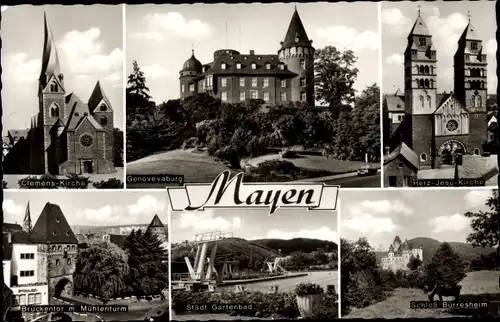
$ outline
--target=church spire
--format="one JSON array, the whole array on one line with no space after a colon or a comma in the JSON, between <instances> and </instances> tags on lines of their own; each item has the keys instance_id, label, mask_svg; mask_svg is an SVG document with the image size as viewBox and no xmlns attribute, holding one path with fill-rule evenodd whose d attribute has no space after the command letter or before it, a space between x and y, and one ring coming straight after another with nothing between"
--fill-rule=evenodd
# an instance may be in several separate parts
<instances>
[{"instance_id":1,"label":"church spire","mask_svg":"<svg viewBox=\"0 0 500 322\"><path fill-rule=\"evenodd\" d=\"M408 38L415 36L432 36L424 21L421 16L420 10L420 6L419 5L418 11L418 15L409 35Z\"/></svg>"},{"instance_id":2,"label":"church spire","mask_svg":"<svg viewBox=\"0 0 500 322\"><path fill-rule=\"evenodd\" d=\"M290 47L300 46L304 46L311 47L312 41L308 37L300 17L296 8L296 6L290 22L284 41L281 44L281 49L284 49Z\"/></svg>"},{"instance_id":3,"label":"church spire","mask_svg":"<svg viewBox=\"0 0 500 322\"><path fill-rule=\"evenodd\" d=\"M30 213L30 205L29 201L28 201L23 222L23 230L28 233L30 233L32 229L32 223Z\"/></svg>"},{"instance_id":4,"label":"church spire","mask_svg":"<svg viewBox=\"0 0 500 322\"><path fill-rule=\"evenodd\" d=\"M44 12L44 45L43 50L42 61L41 78L45 80L45 76L56 75L60 75L60 65L57 51L54 37L51 29L49 24L46 12Z\"/></svg>"}]
</instances>

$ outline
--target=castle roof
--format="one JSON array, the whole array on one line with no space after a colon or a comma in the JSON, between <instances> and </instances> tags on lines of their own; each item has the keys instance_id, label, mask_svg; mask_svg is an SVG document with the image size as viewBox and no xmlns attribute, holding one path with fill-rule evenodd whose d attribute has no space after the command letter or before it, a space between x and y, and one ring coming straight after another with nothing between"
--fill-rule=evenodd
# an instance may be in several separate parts
<instances>
[{"instance_id":1,"label":"castle roof","mask_svg":"<svg viewBox=\"0 0 500 322\"><path fill-rule=\"evenodd\" d=\"M194 54L194 50L192 50L192 54L190 58L187 60L185 62L183 66L182 71L195 71L196 73L200 73L202 70L202 63L196 58Z\"/></svg>"},{"instance_id":2,"label":"castle roof","mask_svg":"<svg viewBox=\"0 0 500 322\"><path fill-rule=\"evenodd\" d=\"M108 108L111 108L111 104L104 91L101 86L99 81L98 80L91 95L89 99L88 106L90 110L90 111L94 111L97 106L102 100L107 104Z\"/></svg>"},{"instance_id":3,"label":"castle roof","mask_svg":"<svg viewBox=\"0 0 500 322\"><path fill-rule=\"evenodd\" d=\"M60 73L60 65L54 37L48 21L46 13L44 11L44 44L43 49L42 62L41 77L44 75L50 75L54 74L59 75Z\"/></svg>"},{"instance_id":4,"label":"castle roof","mask_svg":"<svg viewBox=\"0 0 500 322\"><path fill-rule=\"evenodd\" d=\"M155 214L155 215L148 227L148 228L163 227L161 228L165 227L161 221L157 214Z\"/></svg>"},{"instance_id":5,"label":"castle roof","mask_svg":"<svg viewBox=\"0 0 500 322\"><path fill-rule=\"evenodd\" d=\"M419 10L418 16L412 28L408 37L409 38L415 36L432 36L424 21L421 16Z\"/></svg>"},{"instance_id":6,"label":"castle roof","mask_svg":"<svg viewBox=\"0 0 500 322\"><path fill-rule=\"evenodd\" d=\"M66 219L59 205L53 204L47 201L38 219L33 228L31 234L35 237L35 241L43 243L78 244L78 241Z\"/></svg>"},{"instance_id":7,"label":"castle roof","mask_svg":"<svg viewBox=\"0 0 500 322\"><path fill-rule=\"evenodd\" d=\"M295 9L291 19L284 41L281 44L281 49L298 46L302 46L311 47L312 45L312 41L308 37L300 17L296 8Z\"/></svg>"}]
</instances>

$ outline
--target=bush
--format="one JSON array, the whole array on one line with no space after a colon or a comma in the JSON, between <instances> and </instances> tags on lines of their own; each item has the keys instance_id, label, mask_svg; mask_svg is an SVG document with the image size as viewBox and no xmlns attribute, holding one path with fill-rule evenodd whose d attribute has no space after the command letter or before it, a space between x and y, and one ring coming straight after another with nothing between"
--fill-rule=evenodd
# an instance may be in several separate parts
<instances>
[{"instance_id":1,"label":"bush","mask_svg":"<svg viewBox=\"0 0 500 322\"><path fill-rule=\"evenodd\" d=\"M103 180L99 182L94 182L93 185L96 189L120 189L124 188L124 183L120 180L116 178L111 178L107 180Z\"/></svg>"},{"instance_id":2,"label":"bush","mask_svg":"<svg viewBox=\"0 0 500 322\"><path fill-rule=\"evenodd\" d=\"M310 319L319 320L329 320L338 319L338 297L331 294L325 294L321 301L320 307L317 312L313 312L312 316L310 316Z\"/></svg>"},{"instance_id":3,"label":"bush","mask_svg":"<svg viewBox=\"0 0 500 322\"><path fill-rule=\"evenodd\" d=\"M185 150L185 149L189 149L196 148L199 146L199 139L196 137L192 137L183 142L183 143L181 148Z\"/></svg>"},{"instance_id":4,"label":"bush","mask_svg":"<svg viewBox=\"0 0 500 322\"><path fill-rule=\"evenodd\" d=\"M323 294L324 292L323 288L318 284L307 282L302 282L295 286L295 294L299 296L314 295L319 294Z\"/></svg>"}]
</instances>

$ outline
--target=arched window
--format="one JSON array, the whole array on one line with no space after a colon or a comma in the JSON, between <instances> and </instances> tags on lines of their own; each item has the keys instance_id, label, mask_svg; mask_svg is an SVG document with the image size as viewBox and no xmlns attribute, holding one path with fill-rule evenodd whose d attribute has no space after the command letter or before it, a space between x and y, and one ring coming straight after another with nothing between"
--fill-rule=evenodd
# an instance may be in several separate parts
<instances>
[{"instance_id":1,"label":"arched window","mask_svg":"<svg viewBox=\"0 0 500 322\"><path fill-rule=\"evenodd\" d=\"M416 87L419 88L420 88L420 86L419 79L416 79Z\"/></svg>"},{"instance_id":2,"label":"arched window","mask_svg":"<svg viewBox=\"0 0 500 322\"><path fill-rule=\"evenodd\" d=\"M471 105L474 109L475 105L475 101L476 102L474 94L471 98Z\"/></svg>"},{"instance_id":3,"label":"arched window","mask_svg":"<svg viewBox=\"0 0 500 322\"><path fill-rule=\"evenodd\" d=\"M429 86L430 84L428 79L425 79L425 88L429 88Z\"/></svg>"},{"instance_id":4,"label":"arched window","mask_svg":"<svg viewBox=\"0 0 500 322\"><path fill-rule=\"evenodd\" d=\"M419 98L420 100L421 106L423 109L424 105L424 98L425 97L421 96Z\"/></svg>"},{"instance_id":5,"label":"arched window","mask_svg":"<svg viewBox=\"0 0 500 322\"><path fill-rule=\"evenodd\" d=\"M50 113L51 117L59 117L59 108L57 104L53 103L50 107Z\"/></svg>"},{"instance_id":6,"label":"arched window","mask_svg":"<svg viewBox=\"0 0 500 322\"><path fill-rule=\"evenodd\" d=\"M428 107L431 108L431 98L428 94L427 99Z\"/></svg>"},{"instance_id":7,"label":"arched window","mask_svg":"<svg viewBox=\"0 0 500 322\"><path fill-rule=\"evenodd\" d=\"M425 66L425 74L429 74L429 66Z\"/></svg>"},{"instance_id":8,"label":"arched window","mask_svg":"<svg viewBox=\"0 0 500 322\"><path fill-rule=\"evenodd\" d=\"M419 65L416 65L416 74L419 74Z\"/></svg>"},{"instance_id":9,"label":"arched window","mask_svg":"<svg viewBox=\"0 0 500 322\"><path fill-rule=\"evenodd\" d=\"M51 117L54 117L55 115L55 110L56 109L52 108L50 110Z\"/></svg>"},{"instance_id":10,"label":"arched window","mask_svg":"<svg viewBox=\"0 0 500 322\"><path fill-rule=\"evenodd\" d=\"M479 155L480 154L480 150L477 148L476 148L473 150L474 152L473 151L474 155Z\"/></svg>"},{"instance_id":11,"label":"arched window","mask_svg":"<svg viewBox=\"0 0 500 322\"><path fill-rule=\"evenodd\" d=\"M478 96L475 96L475 107L477 108L481 108L482 106L482 99L480 95L476 95Z\"/></svg>"},{"instance_id":12,"label":"arched window","mask_svg":"<svg viewBox=\"0 0 500 322\"><path fill-rule=\"evenodd\" d=\"M55 109L55 116L58 117L59 117L59 109L57 106Z\"/></svg>"},{"instance_id":13,"label":"arched window","mask_svg":"<svg viewBox=\"0 0 500 322\"><path fill-rule=\"evenodd\" d=\"M100 124L104 126L105 125L107 125L107 120L106 116L102 116L100 119Z\"/></svg>"},{"instance_id":14,"label":"arched window","mask_svg":"<svg viewBox=\"0 0 500 322\"><path fill-rule=\"evenodd\" d=\"M424 80L422 79L420 79L419 83L419 87L422 88L424 88Z\"/></svg>"},{"instance_id":15,"label":"arched window","mask_svg":"<svg viewBox=\"0 0 500 322\"><path fill-rule=\"evenodd\" d=\"M431 79L430 82L430 88L434 88L434 80Z\"/></svg>"},{"instance_id":16,"label":"arched window","mask_svg":"<svg viewBox=\"0 0 500 322\"><path fill-rule=\"evenodd\" d=\"M481 81L481 89L485 89L485 85L484 81Z\"/></svg>"},{"instance_id":17,"label":"arched window","mask_svg":"<svg viewBox=\"0 0 500 322\"><path fill-rule=\"evenodd\" d=\"M425 72L424 66L421 65L419 68L419 72L420 74L424 74Z\"/></svg>"},{"instance_id":18,"label":"arched window","mask_svg":"<svg viewBox=\"0 0 500 322\"><path fill-rule=\"evenodd\" d=\"M100 111L106 111L107 109L106 105L105 104L101 104L100 107Z\"/></svg>"},{"instance_id":19,"label":"arched window","mask_svg":"<svg viewBox=\"0 0 500 322\"><path fill-rule=\"evenodd\" d=\"M431 66L430 69L430 74L434 75L434 66Z\"/></svg>"},{"instance_id":20,"label":"arched window","mask_svg":"<svg viewBox=\"0 0 500 322\"><path fill-rule=\"evenodd\" d=\"M420 156L420 161L424 162L427 161L427 155L426 153L422 153Z\"/></svg>"}]
</instances>

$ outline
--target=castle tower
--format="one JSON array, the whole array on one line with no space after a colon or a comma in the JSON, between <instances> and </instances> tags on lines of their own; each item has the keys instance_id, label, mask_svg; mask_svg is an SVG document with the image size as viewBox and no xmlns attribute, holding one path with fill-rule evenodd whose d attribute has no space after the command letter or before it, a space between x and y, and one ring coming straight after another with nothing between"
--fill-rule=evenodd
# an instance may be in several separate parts
<instances>
[{"instance_id":1,"label":"castle tower","mask_svg":"<svg viewBox=\"0 0 500 322\"><path fill-rule=\"evenodd\" d=\"M181 88L180 89L181 96L180 94L181 99L187 97L194 95L198 92L198 86L196 81L196 77L201 73L202 69L202 65L200 61L196 58L194 54L194 50L192 50L192 54L190 58L185 62L181 71L180 70L180 75L179 79Z\"/></svg>"},{"instance_id":2,"label":"castle tower","mask_svg":"<svg viewBox=\"0 0 500 322\"><path fill-rule=\"evenodd\" d=\"M486 103L487 97L487 56L483 51L482 41L478 36L470 20L458 41L458 47L454 57L454 66L455 94L457 98L470 113L469 122L469 141L467 153L473 153L478 154L483 152L483 145L487 139Z\"/></svg>"},{"instance_id":3,"label":"castle tower","mask_svg":"<svg viewBox=\"0 0 500 322\"><path fill-rule=\"evenodd\" d=\"M147 229L149 231L153 234L157 235L162 242L165 243L167 242L167 235L168 235L167 231L165 227L158 216L156 213L153 219L149 225Z\"/></svg>"},{"instance_id":4,"label":"castle tower","mask_svg":"<svg viewBox=\"0 0 500 322\"><path fill-rule=\"evenodd\" d=\"M73 274L75 270L78 241L59 206L48 202L44 207L32 230L32 233L38 245L38 267L44 269L39 269L38 278L39 282L48 282L50 296L58 296L65 290L70 294L72 289Z\"/></svg>"},{"instance_id":5,"label":"castle tower","mask_svg":"<svg viewBox=\"0 0 500 322\"><path fill-rule=\"evenodd\" d=\"M41 116L43 124L43 153L44 157L43 161L45 173L57 173L57 164L53 154L50 150L51 144L51 130L57 122L59 118L63 119L66 117L65 112L65 96L64 79L63 75L60 71L60 65L54 37L48 22L47 16L44 12L44 43L42 59L42 66L39 81L39 89L38 93L39 101L39 112Z\"/></svg>"},{"instance_id":6,"label":"castle tower","mask_svg":"<svg viewBox=\"0 0 500 322\"><path fill-rule=\"evenodd\" d=\"M431 166L434 152L432 148L433 135L434 131L433 127L432 114L437 109L437 84L436 80L437 70L436 66L437 64L436 51L432 41L432 37L427 27L420 14L420 9L417 18L409 35L406 49L404 55L405 102L405 121L408 123L404 135L404 141L419 157L421 166Z\"/></svg>"},{"instance_id":7,"label":"castle tower","mask_svg":"<svg viewBox=\"0 0 500 322\"><path fill-rule=\"evenodd\" d=\"M114 143L114 124L113 120L114 113L110 102L101 86L98 80L89 99L88 105L91 112L96 120L101 126L105 131L104 158L105 159L113 163L114 163L113 147Z\"/></svg>"},{"instance_id":8,"label":"castle tower","mask_svg":"<svg viewBox=\"0 0 500 322\"><path fill-rule=\"evenodd\" d=\"M296 8L291 19L284 41L281 42L281 47L278 53L280 61L286 65L289 71L296 73L298 76L291 79L291 101L298 101L305 102L310 106L314 106L314 54L315 50L312 46L312 41L308 37Z\"/></svg>"},{"instance_id":9,"label":"castle tower","mask_svg":"<svg viewBox=\"0 0 500 322\"><path fill-rule=\"evenodd\" d=\"M394 252L398 252L400 251L401 241L400 237L398 236L396 236L394 240L392 245L393 249Z\"/></svg>"}]
</instances>

